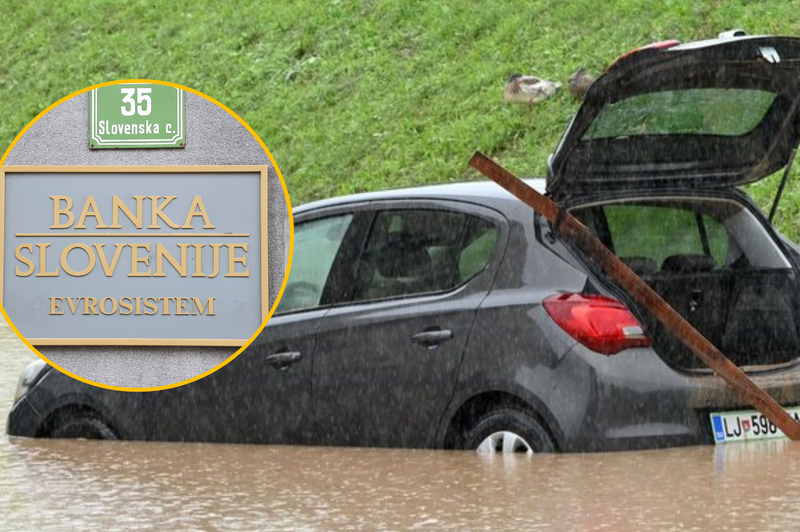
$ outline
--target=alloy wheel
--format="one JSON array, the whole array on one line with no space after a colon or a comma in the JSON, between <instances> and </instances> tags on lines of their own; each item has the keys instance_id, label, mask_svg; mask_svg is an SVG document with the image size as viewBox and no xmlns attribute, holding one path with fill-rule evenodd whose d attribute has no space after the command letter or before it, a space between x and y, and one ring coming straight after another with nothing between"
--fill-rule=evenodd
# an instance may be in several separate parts
<instances>
[{"instance_id":1,"label":"alloy wheel","mask_svg":"<svg viewBox=\"0 0 800 532\"><path fill-rule=\"evenodd\" d=\"M507 431L499 431L491 434L484 439L477 448L477 453L501 453L505 454L518 453L533 454L532 448L524 438L513 432Z\"/></svg>"}]
</instances>

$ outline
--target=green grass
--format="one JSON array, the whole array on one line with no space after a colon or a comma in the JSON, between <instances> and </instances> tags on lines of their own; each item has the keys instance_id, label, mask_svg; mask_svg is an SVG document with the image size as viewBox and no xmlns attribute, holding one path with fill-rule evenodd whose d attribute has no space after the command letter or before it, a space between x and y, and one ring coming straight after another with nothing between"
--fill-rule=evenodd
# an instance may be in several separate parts
<instances>
[{"instance_id":1,"label":"green grass","mask_svg":"<svg viewBox=\"0 0 800 532\"><path fill-rule=\"evenodd\" d=\"M753 33L800 34L800 20L795 2L722 1L702 3L691 0L653 1L624 0L612 6L589 0L554 2L534 0L477 3L464 1L415 2L400 0L259 2L139 1L116 2L67 0L57 3L21 1L0 4L4 30L0 36L0 103L0 145L4 150L21 128L44 108L65 95L95 83L122 78L154 78L183 84L216 98L244 118L264 140L282 169L293 203L357 191L479 178L465 164L474 149L482 149L521 175L544 175L546 159L577 106L565 92L538 106L530 116L522 107L504 105L500 98L506 78L513 72L533 73L563 82L580 65L597 74L621 52L659 39L676 38L685 41L713 36L725 29L741 27ZM799 238L800 188L795 175L788 189L778 223L787 234ZM774 179L751 188L761 204L767 204L778 183Z\"/></svg>"}]
</instances>

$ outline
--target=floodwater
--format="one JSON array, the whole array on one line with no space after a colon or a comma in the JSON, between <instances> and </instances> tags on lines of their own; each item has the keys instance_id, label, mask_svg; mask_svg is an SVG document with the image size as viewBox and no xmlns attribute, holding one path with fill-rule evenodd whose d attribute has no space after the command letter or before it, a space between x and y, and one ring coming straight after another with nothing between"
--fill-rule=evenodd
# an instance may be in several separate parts
<instances>
[{"instance_id":1,"label":"floodwater","mask_svg":"<svg viewBox=\"0 0 800 532\"><path fill-rule=\"evenodd\" d=\"M781 441L608 454L520 456L482 456L469 452L383 450L155 443L30 440L0 436L0 531L123 530L481 530L630 531L653 530L800 530L800 445ZM0 415L4 424L18 375L25 363L35 358L4 324L0 324Z\"/></svg>"}]
</instances>

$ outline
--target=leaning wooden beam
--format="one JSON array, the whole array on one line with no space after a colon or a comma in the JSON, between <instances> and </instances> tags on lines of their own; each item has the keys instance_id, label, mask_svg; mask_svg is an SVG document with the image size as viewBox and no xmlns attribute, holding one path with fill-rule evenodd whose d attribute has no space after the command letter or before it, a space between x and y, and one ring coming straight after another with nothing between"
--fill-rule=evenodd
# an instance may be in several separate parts
<instances>
[{"instance_id":1,"label":"leaning wooden beam","mask_svg":"<svg viewBox=\"0 0 800 532\"><path fill-rule=\"evenodd\" d=\"M660 321L704 363L744 397L755 408L792 440L800 440L800 425L776 402L750 379L734 364L620 260L585 226L576 218L539 193L508 171L480 152L476 152L470 160L470 165L500 185L551 222L560 236L573 244L592 261L603 269L614 281Z\"/></svg>"}]
</instances>

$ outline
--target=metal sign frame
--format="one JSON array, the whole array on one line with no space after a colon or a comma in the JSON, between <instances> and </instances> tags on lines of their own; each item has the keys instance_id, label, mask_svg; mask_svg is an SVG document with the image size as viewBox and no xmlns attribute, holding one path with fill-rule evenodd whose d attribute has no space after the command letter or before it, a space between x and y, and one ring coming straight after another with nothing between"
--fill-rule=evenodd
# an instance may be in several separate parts
<instances>
[{"instance_id":1,"label":"metal sign frame","mask_svg":"<svg viewBox=\"0 0 800 532\"><path fill-rule=\"evenodd\" d=\"M149 148L185 148L184 91L176 87L163 86L159 84L132 83L130 84L113 85L92 90L90 102L90 149ZM175 113L176 130L172 136L165 130L167 137L151 139L103 139L98 129L98 120L100 120L98 108L98 91L103 90L115 89L127 85L151 85L160 89L158 90L172 89L176 91L177 107Z\"/></svg>"},{"instance_id":2,"label":"metal sign frame","mask_svg":"<svg viewBox=\"0 0 800 532\"><path fill-rule=\"evenodd\" d=\"M5 266L6 175L25 173L158 173L260 173L260 178L260 286L260 297L261 323L269 317L270 310L268 292L268 179L269 165L222 165L218 166L200 165L177 166L26 166L0 166L0 207L2 211L0 218L0 305L3 301ZM37 346L60 345L125 346L229 346L240 347L248 342L248 338L234 339L195 339L143 338L40 338L26 337L30 344Z\"/></svg>"}]
</instances>

